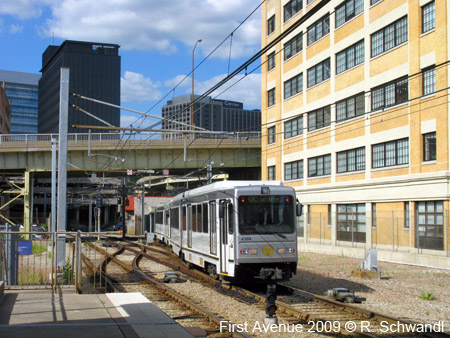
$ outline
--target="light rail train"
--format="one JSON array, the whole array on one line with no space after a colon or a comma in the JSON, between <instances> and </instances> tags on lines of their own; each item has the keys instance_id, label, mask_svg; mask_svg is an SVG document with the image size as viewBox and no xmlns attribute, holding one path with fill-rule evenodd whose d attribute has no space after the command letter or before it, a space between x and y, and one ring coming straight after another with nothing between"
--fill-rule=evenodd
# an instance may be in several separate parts
<instances>
[{"instance_id":1,"label":"light rail train","mask_svg":"<svg viewBox=\"0 0 450 338\"><path fill-rule=\"evenodd\" d=\"M266 280L277 281L290 279L297 271L297 236L296 217L301 215L302 205L298 202L293 188L284 186L280 181L221 181L184 192L176 196L168 203L157 208L153 217L152 231L156 238L170 246L174 252L186 261L204 269L212 276L241 281L257 281Z\"/></svg>"}]
</instances>

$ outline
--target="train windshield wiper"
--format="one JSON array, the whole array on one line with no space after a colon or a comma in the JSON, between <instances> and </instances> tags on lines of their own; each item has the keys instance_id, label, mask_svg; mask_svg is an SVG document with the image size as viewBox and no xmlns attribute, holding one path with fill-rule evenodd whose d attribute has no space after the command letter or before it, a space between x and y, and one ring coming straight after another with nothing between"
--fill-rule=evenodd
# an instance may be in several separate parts
<instances>
[{"instance_id":1,"label":"train windshield wiper","mask_svg":"<svg viewBox=\"0 0 450 338\"><path fill-rule=\"evenodd\" d=\"M285 239L287 238L285 235L278 233L277 234L277 235Z\"/></svg>"}]
</instances>

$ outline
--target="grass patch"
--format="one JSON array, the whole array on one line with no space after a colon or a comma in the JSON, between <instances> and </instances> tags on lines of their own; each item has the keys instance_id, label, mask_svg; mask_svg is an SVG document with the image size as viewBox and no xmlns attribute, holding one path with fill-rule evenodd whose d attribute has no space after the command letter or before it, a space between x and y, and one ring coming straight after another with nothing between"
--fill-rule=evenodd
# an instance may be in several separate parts
<instances>
[{"instance_id":1,"label":"grass patch","mask_svg":"<svg viewBox=\"0 0 450 338\"><path fill-rule=\"evenodd\" d=\"M342 253L337 256L340 258L345 258L346 257L343 251L340 252Z\"/></svg>"},{"instance_id":2,"label":"grass patch","mask_svg":"<svg viewBox=\"0 0 450 338\"><path fill-rule=\"evenodd\" d=\"M29 274L25 274L27 275L22 274L19 278L19 285L45 285L46 283L45 277L39 273L33 273Z\"/></svg>"},{"instance_id":3,"label":"grass patch","mask_svg":"<svg viewBox=\"0 0 450 338\"><path fill-rule=\"evenodd\" d=\"M298 259L304 261L309 261L311 260L309 256L303 254L299 256Z\"/></svg>"},{"instance_id":4,"label":"grass patch","mask_svg":"<svg viewBox=\"0 0 450 338\"><path fill-rule=\"evenodd\" d=\"M424 291L420 297L420 299L428 301L436 300L436 299L435 295L431 292L428 292Z\"/></svg>"},{"instance_id":5,"label":"grass patch","mask_svg":"<svg viewBox=\"0 0 450 338\"><path fill-rule=\"evenodd\" d=\"M43 246L41 246L37 244L33 244L32 247L32 253L35 255L40 255L42 253L47 251L47 248Z\"/></svg>"}]
</instances>

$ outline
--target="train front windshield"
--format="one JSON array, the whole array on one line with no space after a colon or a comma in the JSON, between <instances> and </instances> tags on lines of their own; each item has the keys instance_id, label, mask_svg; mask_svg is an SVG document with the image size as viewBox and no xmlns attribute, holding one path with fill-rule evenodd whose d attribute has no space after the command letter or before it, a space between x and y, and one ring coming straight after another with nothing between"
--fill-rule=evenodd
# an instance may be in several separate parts
<instances>
[{"instance_id":1,"label":"train front windshield","mask_svg":"<svg viewBox=\"0 0 450 338\"><path fill-rule=\"evenodd\" d=\"M292 196L284 195L275 196L271 195L264 196L243 196L239 197L238 209L239 219L239 230L240 234L272 234L293 233L295 229L294 220L294 205Z\"/></svg>"}]
</instances>

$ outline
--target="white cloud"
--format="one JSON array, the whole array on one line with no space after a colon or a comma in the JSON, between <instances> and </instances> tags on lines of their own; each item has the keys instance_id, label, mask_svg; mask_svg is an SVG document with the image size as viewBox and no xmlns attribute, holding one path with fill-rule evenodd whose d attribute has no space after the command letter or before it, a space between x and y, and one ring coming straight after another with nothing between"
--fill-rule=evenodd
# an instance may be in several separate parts
<instances>
[{"instance_id":1,"label":"white cloud","mask_svg":"<svg viewBox=\"0 0 450 338\"><path fill-rule=\"evenodd\" d=\"M177 75L177 76L164 82L164 86L171 88L173 88L176 86L181 87L185 87L189 86L190 88L192 79L190 76L181 75Z\"/></svg>"},{"instance_id":2,"label":"white cloud","mask_svg":"<svg viewBox=\"0 0 450 338\"><path fill-rule=\"evenodd\" d=\"M44 0L43 1L35 0L20 0L8 1L4 0L0 2L0 15L10 15L22 19L26 19L34 17L39 17L42 13L42 6L49 2Z\"/></svg>"},{"instance_id":3,"label":"white cloud","mask_svg":"<svg viewBox=\"0 0 450 338\"><path fill-rule=\"evenodd\" d=\"M129 71L126 71L121 79L121 102L145 102L159 99L162 95L162 92L158 89L161 85L158 83L153 83L151 79L145 77L142 74Z\"/></svg>"},{"instance_id":4,"label":"white cloud","mask_svg":"<svg viewBox=\"0 0 450 338\"><path fill-rule=\"evenodd\" d=\"M210 95L213 98L230 100L242 102L244 103L244 108L247 109L260 108L261 104L261 74L250 74L245 77L242 75L238 75ZM196 93L204 93L226 77L226 74L222 74L214 77L206 81L200 82L195 81ZM237 82L240 78L242 81Z\"/></svg>"},{"instance_id":5,"label":"white cloud","mask_svg":"<svg viewBox=\"0 0 450 338\"><path fill-rule=\"evenodd\" d=\"M166 53L171 53L177 51L177 45L181 44L192 47L200 37L203 41L197 48L205 55L221 42L258 5L258 1L224 0L209 0L200 2L195 0L174 0L168 1L146 0L62 0L55 3L51 8L53 17L47 21L47 25L45 31L48 36L54 35L62 39L83 40L116 43L121 45L125 49L155 50ZM233 37L232 58L250 56L260 47L260 10L258 9L252 17L236 31ZM226 41L215 56L227 58L229 53L229 41Z\"/></svg>"},{"instance_id":6,"label":"white cloud","mask_svg":"<svg viewBox=\"0 0 450 338\"><path fill-rule=\"evenodd\" d=\"M10 26L9 31L10 34L15 34L20 33L22 32L24 27L20 25L16 25L14 24Z\"/></svg>"}]
</instances>

